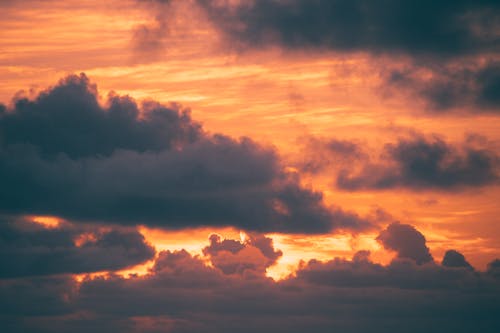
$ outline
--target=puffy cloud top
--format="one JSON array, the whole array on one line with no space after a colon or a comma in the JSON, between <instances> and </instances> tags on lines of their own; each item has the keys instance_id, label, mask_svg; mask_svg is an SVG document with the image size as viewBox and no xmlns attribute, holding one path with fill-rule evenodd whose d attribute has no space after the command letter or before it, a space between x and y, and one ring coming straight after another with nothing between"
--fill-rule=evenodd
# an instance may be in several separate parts
<instances>
[{"instance_id":1,"label":"puffy cloud top","mask_svg":"<svg viewBox=\"0 0 500 333\"><path fill-rule=\"evenodd\" d=\"M42 93L33 101L23 98L15 100L14 110L4 113L0 118L0 131L3 145L23 144L32 145L45 156L53 156L64 154L74 159L93 156L109 156L118 150L129 150L139 152L152 151L156 152L173 148L177 144L195 142L202 134L200 125L192 121L188 110L181 110L174 106L169 108L151 101L143 103L141 109L131 97L121 97L115 94L109 95L106 108L99 105L97 97L97 87L90 82L83 72L80 76L72 75L60 81L58 85Z\"/></svg>"},{"instance_id":2,"label":"puffy cloud top","mask_svg":"<svg viewBox=\"0 0 500 333\"><path fill-rule=\"evenodd\" d=\"M434 261L431 254L430 255L429 249L426 245L426 240L423 234L410 225L398 223L393 223L380 233L377 239L385 248L396 251L398 258L405 259L413 259L418 265Z\"/></svg>"},{"instance_id":3,"label":"puffy cloud top","mask_svg":"<svg viewBox=\"0 0 500 333\"><path fill-rule=\"evenodd\" d=\"M442 264L443 266L452 267L463 267L467 268L472 269L472 266L470 264L460 252L453 250L448 250L445 254L444 259L443 257Z\"/></svg>"}]
</instances>

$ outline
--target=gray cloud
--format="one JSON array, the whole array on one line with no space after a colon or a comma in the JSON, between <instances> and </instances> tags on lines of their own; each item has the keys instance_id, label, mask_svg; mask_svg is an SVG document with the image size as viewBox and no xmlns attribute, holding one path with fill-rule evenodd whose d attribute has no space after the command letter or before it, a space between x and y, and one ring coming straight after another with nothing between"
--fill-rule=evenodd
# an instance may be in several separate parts
<instances>
[{"instance_id":1,"label":"gray cloud","mask_svg":"<svg viewBox=\"0 0 500 333\"><path fill-rule=\"evenodd\" d=\"M445 254L444 259L443 257L442 264L443 266L452 267L463 267L467 268L472 269L472 266L470 264L460 252L453 250L448 250Z\"/></svg>"},{"instance_id":2,"label":"gray cloud","mask_svg":"<svg viewBox=\"0 0 500 333\"><path fill-rule=\"evenodd\" d=\"M141 224L172 228L204 226L234 226L248 230L305 233L322 233L337 229L361 230L370 226L370 222L352 213L324 206L321 193L302 187L299 180L285 172L275 151L260 145L247 138L236 140L219 134L209 135L184 111L172 107L168 108L154 102L146 102L140 107L129 97L111 96L105 108L97 102L97 91L85 75L67 77L55 87L44 92L33 101L20 99L0 117L2 140L0 146L0 211L11 214L56 215L75 221L113 223L128 225Z\"/></svg>"},{"instance_id":3,"label":"gray cloud","mask_svg":"<svg viewBox=\"0 0 500 333\"><path fill-rule=\"evenodd\" d=\"M500 279L500 259L497 259L489 263L487 273L492 276L498 279Z\"/></svg>"},{"instance_id":4,"label":"gray cloud","mask_svg":"<svg viewBox=\"0 0 500 333\"><path fill-rule=\"evenodd\" d=\"M353 171L344 167L339 173L336 180L338 187L348 190L369 189L386 189L400 187L404 187L417 190L422 189L433 189L450 190L462 187L476 187L494 184L498 181L498 165L499 157L493 152L487 149L468 145L456 146L447 143L441 139L437 138L428 139L422 136L416 136L408 139L401 139L395 144L387 144L381 157L381 162L361 161L361 171Z\"/></svg>"},{"instance_id":5,"label":"gray cloud","mask_svg":"<svg viewBox=\"0 0 500 333\"><path fill-rule=\"evenodd\" d=\"M85 332L90 326L97 332L120 329L125 332L225 332L237 329L242 332L268 331L285 332L302 332L308 328L320 333L338 330L345 332L385 332L389 327L394 330L409 332L441 332L447 328L459 333L477 329L487 332L496 332L500 325L497 315L500 293L499 281L486 273L476 272L466 268L451 268L434 264L418 265L411 261L397 260L387 266L371 263L367 253L357 255L353 260L335 259L324 263L313 260L303 266L296 275L279 282L275 282L260 275L245 276L228 275L215 268L207 267L202 260L184 251L160 253L155 266L147 276L126 278L111 275L106 278L88 278L76 290L69 284L49 285L33 279L24 281L28 291L30 283L44 287L32 296L50 294L52 299L65 299L60 303L55 302L53 310L32 307L29 298L23 298L25 306L3 313L2 320L11 324L8 332L63 331ZM2 284L1 295L11 297L14 284ZM2 307L10 300L3 296L0 301Z\"/></svg>"},{"instance_id":6,"label":"gray cloud","mask_svg":"<svg viewBox=\"0 0 500 333\"><path fill-rule=\"evenodd\" d=\"M198 2L208 13L215 25L234 42L253 47L262 47L272 44L277 44L294 49L312 48L342 51L359 51L403 53L415 56L456 56L486 52L498 52L500 43L499 36L496 32L500 10L497 2L464 0L458 1L401 1L391 0L381 3L362 0L349 1L345 0L318 0L314 1L302 0L272 1L262 0L244 1L237 5L211 0L199 0Z\"/></svg>"},{"instance_id":7,"label":"gray cloud","mask_svg":"<svg viewBox=\"0 0 500 333\"><path fill-rule=\"evenodd\" d=\"M323 51L328 50L346 53L363 52L379 57L383 55L409 59L415 62L411 69L390 71L385 77L387 87L407 90L427 102L429 110L442 112L460 108L468 111L499 112L500 78L497 61L500 48L500 7L495 0L442 0L438 2L430 0L386 0L382 3L365 0L252 0L235 2L212 0L193 0L187 10L202 12L215 27L227 40L227 45L242 50L279 46L287 50L306 50ZM138 1L154 12L154 22L149 26L142 26L134 32L135 44L151 52L164 48L174 19L166 18L173 13L172 5L184 2L166 1ZM432 77L424 79L416 77L414 72L422 69L433 71ZM471 67L464 64L448 66L448 60L468 61L474 59L475 65ZM490 60L485 66L484 59Z\"/></svg>"},{"instance_id":8,"label":"gray cloud","mask_svg":"<svg viewBox=\"0 0 500 333\"><path fill-rule=\"evenodd\" d=\"M381 231L377 239L386 248L397 252L397 258L406 259L413 259L418 265L434 261L431 254L430 255L429 249L426 245L426 240L423 234L410 225L397 223L391 223L385 230Z\"/></svg>"},{"instance_id":9,"label":"gray cloud","mask_svg":"<svg viewBox=\"0 0 500 333\"><path fill-rule=\"evenodd\" d=\"M118 150L130 150L138 152L158 152L171 149L175 146L195 142L202 134L200 125L192 121L188 110L182 110L175 106L169 108L152 101L144 102L140 109L135 100L127 96L122 97L115 94L109 96L106 107L100 106L97 97L97 88L84 74L69 76L62 80L54 87L41 93L33 101L23 98L14 100L14 108L0 114L1 146L20 145L31 145L44 157L55 157L65 155L72 159L87 157L108 157Z\"/></svg>"},{"instance_id":10,"label":"gray cloud","mask_svg":"<svg viewBox=\"0 0 500 333\"><path fill-rule=\"evenodd\" d=\"M142 235L136 231L124 231L116 230L106 231L88 227L78 227L66 224L62 226L48 229L42 226L29 222L18 221L14 222L0 221L0 257L3 264L0 270L0 278L14 278L28 276L63 274L73 274L117 270L137 265L153 258L155 254L154 248L147 243Z\"/></svg>"},{"instance_id":11,"label":"gray cloud","mask_svg":"<svg viewBox=\"0 0 500 333\"><path fill-rule=\"evenodd\" d=\"M23 317L28 318L34 316L53 316L66 315L72 312L74 309L71 302L77 290L77 282L68 276L33 277L22 279L0 280L0 293L1 297L0 306L0 318L3 318L2 323L8 323L9 318ZM8 328L6 332L11 332ZM17 322L16 326L20 325Z\"/></svg>"},{"instance_id":12,"label":"gray cloud","mask_svg":"<svg viewBox=\"0 0 500 333\"><path fill-rule=\"evenodd\" d=\"M420 65L410 66L402 70L391 70L382 75L389 90L400 91L408 91L412 96L425 101L428 110L437 113L442 113L457 109L464 111L483 112L498 112L500 108L500 63L496 62L488 62L487 64L470 66L462 65L457 70L457 65L448 66L437 64L424 66ZM422 77L417 73L424 70L431 72L432 76Z\"/></svg>"}]
</instances>

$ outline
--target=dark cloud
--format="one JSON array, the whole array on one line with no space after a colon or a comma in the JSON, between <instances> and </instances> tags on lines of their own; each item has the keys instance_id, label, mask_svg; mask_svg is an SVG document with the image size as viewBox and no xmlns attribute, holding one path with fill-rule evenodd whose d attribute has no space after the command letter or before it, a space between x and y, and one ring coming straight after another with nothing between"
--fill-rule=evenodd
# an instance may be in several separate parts
<instances>
[{"instance_id":1,"label":"dark cloud","mask_svg":"<svg viewBox=\"0 0 500 333\"><path fill-rule=\"evenodd\" d=\"M480 71L477 76L476 81L479 87L479 92L476 98L477 104L486 108L495 108L497 111L500 107L500 63L496 62L488 65Z\"/></svg>"},{"instance_id":2,"label":"dark cloud","mask_svg":"<svg viewBox=\"0 0 500 333\"><path fill-rule=\"evenodd\" d=\"M105 108L98 103L96 88L82 75L65 78L55 87L42 93L34 100L20 99L0 117L1 140L0 145L0 211L5 213L60 216L72 221L115 223L130 225L142 224L173 228L204 226L234 226L248 230L305 233L321 233L340 228L358 230L368 227L370 223L354 214L325 207L321 193L302 187L298 178L285 172L275 151L259 145L248 138L237 140L218 134L210 135L202 131L200 125L191 120L188 113L172 106L168 108L154 102L145 102L140 108L132 98L111 95Z\"/></svg>"},{"instance_id":3,"label":"dark cloud","mask_svg":"<svg viewBox=\"0 0 500 333\"><path fill-rule=\"evenodd\" d=\"M463 267L467 268L472 269L472 266L470 264L460 252L453 250L448 250L445 254L445 255L442 261L442 265L448 267Z\"/></svg>"},{"instance_id":4,"label":"dark cloud","mask_svg":"<svg viewBox=\"0 0 500 333\"><path fill-rule=\"evenodd\" d=\"M415 261L404 258L393 260L389 265L385 266L371 262L368 255L364 252L357 255L351 260L339 258L326 262L311 260L297 272L297 279L306 281L310 284L350 288L380 288L385 287L402 289L423 290L454 289L463 287L463 283L470 283L480 276L491 282L483 273L474 272L467 267L455 267L439 266L434 263L428 263L424 265L419 265Z\"/></svg>"},{"instance_id":5,"label":"dark cloud","mask_svg":"<svg viewBox=\"0 0 500 333\"><path fill-rule=\"evenodd\" d=\"M275 263L278 258L282 256L282 251L273 249L273 239L259 235L251 235L244 241L228 239L221 240L220 236L214 234L210 236L210 245L203 249L203 254L209 257L213 265L225 274L243 274L247 273L252 274L264 274L267 268Z\"/></svg>"},{"instance_id":6,"label":"dark cloud","mask_svg":"<svg viewBox=\"0 0 500 333\"><path fill-rule=\"evenodd\" d=\"M500 326L498 315L500 297L498 280L485 273L475 272L465 268L450 268L434 264L418 265L410 261L398 260L385 267L370 261L367 253L360 254L352 260L336 259L327 262L311 261L303 266L295 275L277 283L263 276L240 276L223 274L220 270L206 266L201 258L194 257L185 251L167 252L160 253L156 264L148 275L127 278L112 276L85 279L77 289L69 283L43 282L33 279L22 281L28 293L20 293L20 307L5 308L21 282L1 284L0 306L6 311L2 313L2 322L10 325L7 332L85 332L91 329L95 332L121 331L126 332L225 332L237 330L241 332L303 332L309 330L316 332L385 332L389 330L411 332L440 332L447 330L466 333L476 329L485 332L496 332ZM45 307L36 307L27 295L31 293L33 302L48 294L54 302L48 302Z\"/></svg>"},{"instance_id":7,"label":"dark cloud","mask_svg":"<svg viewBox=\"0 0 500 333\"><path fill-rule=\"evenodd\" d=\"M152 101L144 102L141 109L132 98L111 94L108 98L106 107L101 106L97 98L97 89L83 73L79 76L73 75L60 81L58 85L43 92L33 101L23 98L15 100L13 109L1 113L0 124L1 143L3 147L14 145L31 145L43 156L54 157L65 155L72 159L87 157L108 157L118 150L130 150L138 152L158 152L171 149L176 146L196 141L201 135L201 126L191 120L188 110L182 110L175 106L168 108Z\"/></svg>"},{"instance_id":8,"label":"dark cloud","mask_svg":"<svg viewBox=\"0 0 500 333\"><path fill-rule=\"evenodd\" d=\"M487 273L494 277L498 279L500 279L500 259L497 259L488 264L488 268Z\"/></svg>"},{"instance_id":9,"label":"dark cloud","mask_svg":"<svg viewBox=\"0 0 500 333\"><path fill-rule=\"evenodd\" d=\"M143 236L136 231L123 231L117 230L105 231L94 228L86 228L67 225L55 228L46 228L35 223L18 221L14 222L0 221L0 256L2 264L0 271L0 278L10 278L28 276L62 274L69 273L73 274L117 270L137 265L153 258L155 253L154 248L147 244Z\"/></svg>"},{"instance_id":10,"label":"dark cloud","mask_svg":"<svg viewBox=\"0 0 500 333\"><path fill-rule=\"evenodd\" d=\"M223 226L232 225L251 230L266 231L320 233L336 228L359 229L367 227L368 223L356 215L328 209L322 204L322 194L301 187L296 180L287 180L277 167L276 157L269 151L263 150L249 140L235 141L227 138L219 137L194 144L181 150L168 151L161 153L140 153L129 151L120 151L107 158L92 158L76 161L63 156L51 161L43 159L31 149L24 147L13 147L3 151L0 158L0 171L4 186L0 191L1 209L10 213L52 215L62 216L69 219L126 224L144 224L175 228L194 226Z\"/></svg>"},{"instance_id":11,"label":"dark cloud","mask_svg":"<svg viewBox=\"0 0 500 333\"><path fill-rule=\"evenodd\" d=\"M427 139L421 136L417 136L407 139L401 139L395 144L387 144L381 157L381 162L375 163L368 161L362 161L361 171L344 168L339 172L336 181L338 187L346 190L369 189L386 189L398 187L404 187L414 189L432 189L451 190L460 187L475 187L495 184L498 180L498 156L488 149L468 145L456 146L447 143L440 138Z\"/></svg>"},{"instance_id":12,"label":"dark cloud","mask_svg":"<svg viewBox=\"0 0 500 333\"><path fill-rule=\"evenodd\" d=\"M22 279L0 280L0 318L4 319L10 316L17 317L46 316L51 316L64 315L72 312L73 308L71 302L77 291L78 286L75 280L67 276L61 276L53 277L33 277Z\"/></svg>"},{"instance_id":13,"label":"dark cloud","mask_svg":"<svg viewBox=\"0 0 500 333\"><path fill-rule=\"evenodd\" d=\"M386 249L396 251L398 258L405 259L413 259L418 265L434 261L431 254L430 255L429 249L426 245L426 240L423 234L410 225L397 223L393 223L380 233L377 239Z\"/></svg>"},{"instance_id":14,"label":"dark cloud","mask_svg":"<svg viewBox=\"0 0 500 333\"><path fill-rule=\"evenodd\" d=\"M497 31L499 25L500 7L497 1L449 0L436 2L431 0L417 1L386 0L381 3L363 0L317 0L313 1L305 0L270 1L265 0L242 1L237 4L211 0L199 0L198 3L205 9L215 25L229 37L233 43L259 48L274 44L278 44L290 49L316 48L343 51L361 51L403 53L413 55L456 56L486 52L499 52L500 38Z\"/></svg>"},{"instance_id":15,"label":"dark cloud","mask_svg":"<svg viewBox=\"0 0 500 333\"><path fill-rule=\"evenodd\" d=\"M441 113L457 109L464 111L485 112L498 112L500 108L500 62L489 62L485 65L463 66L452 65L447 67L441 64L433 66L410 66L404 69L391 70L383 74L387 86L394 91L406 91L427 103L427 110ZM422 71L428 75L421 75Z\"/></svg>"},{"instance_id":16,"label":"dark cloud","mask_svg":"<svg viewBox=\"0 0 500 333\"><path fill-rule=\"evenodd\" d=\"M146 50L151 54L164 48L171 30L175 30L175 20L172 16L196 11L197 16L206 16L228 41L227 45L241 49L258 49L277 46L290 50L330 50L338 52L365 52L375 56L388 55L390 60L382 64L384 68L390 66L394 58L411 60L415 64L403 70L385 71L385 82L384 89L407 90L419 98L425 100L429 110L442 112L459 108L466 111L499 112L500 80L498 58L500 47L500 6L496 0L442 0L438 2L430 0L385 0L381 3L367 0L250 0L240 1L194 0L176 14L173 9L182 1L138 1L154 12L154 21L149 25L143 25L134 32L135 48ZM454 63L450 65L449 60L461 62L473 60L474 66ZM416 76L422 69L433 73L422 77Z\"/></svg>"}]
</instances>

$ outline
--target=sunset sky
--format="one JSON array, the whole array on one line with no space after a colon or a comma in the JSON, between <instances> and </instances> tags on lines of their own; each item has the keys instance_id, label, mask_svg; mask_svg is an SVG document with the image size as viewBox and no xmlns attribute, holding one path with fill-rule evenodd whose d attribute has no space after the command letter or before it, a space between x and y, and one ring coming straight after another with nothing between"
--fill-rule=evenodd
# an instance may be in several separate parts
<instances>
[{"instance_id":1,"label":"sunset sky","mask_svg":"<svg viewBox=\"0 0 500 333\"><path fill-rule=\"evenodd\" d=\"M86 0L0 0L0 259L0 332L438 332L500 332L500 2L491 0Z\"/></svg>"}]
</instances>

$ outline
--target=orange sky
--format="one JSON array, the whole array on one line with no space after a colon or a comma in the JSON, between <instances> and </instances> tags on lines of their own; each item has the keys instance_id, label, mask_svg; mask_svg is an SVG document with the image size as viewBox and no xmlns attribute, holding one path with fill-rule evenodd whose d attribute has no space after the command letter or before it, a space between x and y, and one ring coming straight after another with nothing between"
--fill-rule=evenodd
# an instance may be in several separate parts
<instances>
[{"instance_id":1,"label":"orange sky","mask_svg":"<svg viewBox=\"0 0 500 333\"><path fill-rule=\"evenodd\" d=\"M106 94L111 90L140 99L154 99L165 103L176 102L192 109L192 118L203 123L206 131L224 133L235 137L249 136L261 143L275 146L287 165L292 166L304 154L304 138L310 137L355 140L369 148L370 155L377 156L384 145L411 131L438 135L450 142L462 142L467 134L478 133L488 138L489 144L496 152L500 152L500 121L496 115L431 115L423 111L425 105L402 91L388 91L381 78L381 68L407 65L409 60L404 57L389 58L362 53L341 54L329 51L313 52L286 51L278 48L259 50L239 50L221 37L201 13L185 2L176 2L165 18L157 17L155 11L134 1L123 0L70 2L68 1L9 1L0 3L3 15L0 26L0 101L6 104L21 90L29 97L54 84L66 74L85 72L98 87L104 101ZM450 192L433 190L415 191L400 189L394 190L350 192L336 188L328 174L302 176L304 184L324 193L326 202L365 215L380 207L396 220L413 225L425 235L434 258L439 261L447 249L453 248L463 253L473 265L480 269L500 254L499 205L500 186L496 185ZM387 262L392 256L374 240L378 231L358 235L340 234L321 236L287 235L272 235L276 247L284 253L277 266L267 270L272 277L279 277L291 271L299 261L313 258L326 259L336 256L350 257L358 250L371 249L374 261ZM213 230L161 231L142 228L143 235L159 249L186 249L198 254L208 243L208 236L214 232L229 238L240 238L239 230ZM134 37L143 25L154 31L163 20L170 22L167 31L163 31L158 45L147 46L138 44Z\"/></svg>"}]
</instances>

